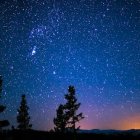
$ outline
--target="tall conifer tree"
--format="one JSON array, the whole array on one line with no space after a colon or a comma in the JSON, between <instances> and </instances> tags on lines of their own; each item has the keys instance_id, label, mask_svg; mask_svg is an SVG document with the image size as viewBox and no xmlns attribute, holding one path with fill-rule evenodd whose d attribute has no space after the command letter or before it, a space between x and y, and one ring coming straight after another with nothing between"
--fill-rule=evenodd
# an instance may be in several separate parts
<instances>
[{"instance_id":1,"label":"tall conifer tree","mask_svg":"<svg viewBox=\"0 0 140 140\"><path fill-rule=\"evenodd\" d=\"M24 130L31 129L32 125L31 123L30 125L30 117L28 112L29 108L27 105L26 97L23 93L21 103L19 109L18 108L18 113L17 117L18 127L20 130Z\"/></svg>"},{"instance_id":2,"label":"tall conifer tree","mask_svg":"<svg viewBox=\"0 0 140 140\"><path fill-rule=\"evenodd\" d=\"M68 91L68 92L65 96L66 101L67 101L65 105L64 104L65 110L65 112L67 120L67 126L70 131L75 133L80 127L81 126L77 127L76 128L76 123L80 121L80 120L84 118L83 115L83 113L81 113L77 114L77 110L78 110L81 104L82 103L77 103L77 100L74 86L69 86Z\"/></svg>"}]
</instances>

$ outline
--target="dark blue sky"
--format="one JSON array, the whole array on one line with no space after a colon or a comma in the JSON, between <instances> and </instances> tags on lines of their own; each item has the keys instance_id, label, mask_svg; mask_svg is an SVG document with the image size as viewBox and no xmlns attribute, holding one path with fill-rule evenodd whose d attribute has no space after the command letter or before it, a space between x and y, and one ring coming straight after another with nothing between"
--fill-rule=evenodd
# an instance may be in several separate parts
<instances>
[{"instance_id":1,"label":"dark blue sky","mask_svg":"<svg viewBox=\"0 0 140 140\"><path fill-rule=\"evenodd\" d=\"M55 115L55 111L59 104L64 102L64 95L67 91L68 85L74 85L77 92L78 101L82 103L80 110L82 111L86 118L80 124L82 128L87 129L95 128L106 129L121 129L140 128L140 25L140 0L66 0L2 0L0 4L0 73L3 77L3 97L2 102L7 105L7 110L4 115L12 124L16 126L16 118L17 108L19 107L21 94L26 93L34 130L35 129L45 130L53 128L53 119Z\"/></svg>"}]
</instances>

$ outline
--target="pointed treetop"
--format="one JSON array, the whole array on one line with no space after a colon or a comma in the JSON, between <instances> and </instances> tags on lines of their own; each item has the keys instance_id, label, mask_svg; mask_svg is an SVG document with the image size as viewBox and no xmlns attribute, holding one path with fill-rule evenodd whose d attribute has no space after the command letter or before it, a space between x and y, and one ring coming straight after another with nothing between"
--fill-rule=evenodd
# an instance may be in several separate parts
<instances>
[{"instance_id":1,"label":"pointed treetop","mask_svg":"<svg viewBox=\"0 0 140 140\"><path fill-rule=\"evenodd\" d=\"M22 94L22 98L25 98L26 97L25 94Z\"/></svg>"},{"instance_id":2,"label":"pointed treetop","mask_svg":"<svg viewBox=\"0 0 140 140\"><path fill-rule=\"evenodd\" d=\"M69 92L74 94L75 93L75 89L74 86L69 86L68 91Z\"/></svg>"}]
</instances>

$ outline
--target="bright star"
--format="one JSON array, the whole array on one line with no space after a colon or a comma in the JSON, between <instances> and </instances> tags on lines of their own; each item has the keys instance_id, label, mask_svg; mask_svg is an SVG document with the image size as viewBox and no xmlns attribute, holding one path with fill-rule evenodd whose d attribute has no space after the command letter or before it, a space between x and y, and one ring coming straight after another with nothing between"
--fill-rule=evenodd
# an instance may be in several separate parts
<instances>
[{"instance_id":1,"label":"bright star","mask_svg":"<svg viewBox=\"0 0 140 140\"><path fill-rule=\"evenodd\" d=\"M31 54L32 56L36 54L36 46L34 46L34 47Z\"/></svg>"}]
</instances>

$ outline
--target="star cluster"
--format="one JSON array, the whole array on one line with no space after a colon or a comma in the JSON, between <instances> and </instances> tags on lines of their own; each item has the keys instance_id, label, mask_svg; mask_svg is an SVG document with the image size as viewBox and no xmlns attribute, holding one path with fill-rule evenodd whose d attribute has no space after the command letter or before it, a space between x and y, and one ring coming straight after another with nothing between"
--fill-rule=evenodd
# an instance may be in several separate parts
<instances>
[{"instance_id":1,"label":"star cluster","mask_svg":"<svg viewBox=\"0 0 140 140\"><path fill-rule=\"evenodd\" d=\"M85 115L85 119L80 124L82 129L88 129L96 128L105 129L123 129L140 128L140 42L140 0L66 0L2 0L0 4L0 73L3 77L3 97L2 102L7 105L7 110L4 115L16 126L16 121L17 109L20 103L21 94L26 94L34 129L47 130L53 128L53 119L55 115L55 111L59 104L65 102L64 95L67 91L68 85L74 85L76 89L78 101L82 103L80 110Z\"/></svg>"}]
</instances>

